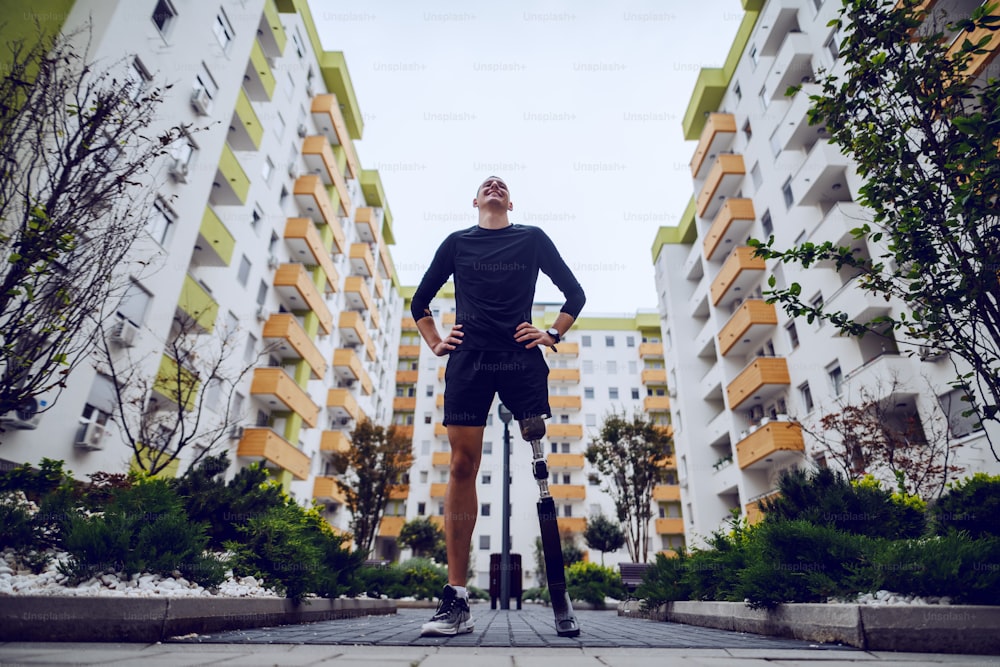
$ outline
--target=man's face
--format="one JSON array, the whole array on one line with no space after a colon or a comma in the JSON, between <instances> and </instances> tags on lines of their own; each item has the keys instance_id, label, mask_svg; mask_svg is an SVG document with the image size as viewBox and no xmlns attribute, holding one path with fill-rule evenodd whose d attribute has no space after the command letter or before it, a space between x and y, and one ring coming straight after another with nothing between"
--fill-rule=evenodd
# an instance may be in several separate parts
<instances>
[{"instance_id":1,"label":"man's face","mask_svg":"<svg viewBox=\"0 0 1000 667\"><path fill-rule=\"evenodd\" d=\"M498 207L503 210L512 210L512 204L507 186L501 178L492 176L482 183L473 202L474 207L486 207L491 208Z\"/></svg>"}]
</instances>

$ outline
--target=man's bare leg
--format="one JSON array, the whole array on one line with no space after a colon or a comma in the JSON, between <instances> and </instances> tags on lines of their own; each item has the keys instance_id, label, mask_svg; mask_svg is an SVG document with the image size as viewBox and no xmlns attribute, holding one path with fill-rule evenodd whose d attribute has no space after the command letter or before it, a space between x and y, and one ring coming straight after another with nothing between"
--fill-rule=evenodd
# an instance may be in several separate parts
<instances>
[{"instance_id":1,"label":"man's bare leg","mask_svg":"<svg viewBox=\"0 0 1000 667\"><path fill-rule=\"evenodd\" d=\"M450 475L444 502L445 518L444 522L448 563L448 579L451 586L466 586L471 543L478 514L478 500L476 486L482 453L482 448L485 426L467 426L449 425L447 429L451 450Z\"/></svg>"}]
</instances>

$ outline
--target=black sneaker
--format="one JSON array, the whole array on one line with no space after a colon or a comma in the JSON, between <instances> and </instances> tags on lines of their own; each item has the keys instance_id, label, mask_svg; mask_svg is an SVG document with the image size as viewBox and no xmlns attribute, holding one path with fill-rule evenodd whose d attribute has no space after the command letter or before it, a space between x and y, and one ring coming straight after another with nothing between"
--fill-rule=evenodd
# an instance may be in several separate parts
<instances>
[{"instance_id":1,"label":"black sneaker","mask_svg":"<svg viewBox=\"0 0 1000 667\"><path fill-rule=\"evenodd\" d=\"M421 636L450 636L458 634L473 632L474 624L467 599L457 597L455 588L450 585L446 585L441 596L441 601L436 612L430 621L422 625Z\"/></svg>"}]
</instances>

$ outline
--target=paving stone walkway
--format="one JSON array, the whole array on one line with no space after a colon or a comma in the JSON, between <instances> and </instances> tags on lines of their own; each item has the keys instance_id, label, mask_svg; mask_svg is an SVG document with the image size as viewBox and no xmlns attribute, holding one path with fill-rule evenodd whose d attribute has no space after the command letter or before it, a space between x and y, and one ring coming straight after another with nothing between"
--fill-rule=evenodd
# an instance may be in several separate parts
<instances>
[{"instance_id":1,"label":"paving stone walkway","mask_svg":"<svg viewBox=\"0 0 1000 667\"><path fill-rule=\"evenodd\" d=\"M433 609L400 609L396 615L373 616L296 625L226 632L173 639L171 642L214 644L307 644L436 647L598 648L679 648L746 649L858 651L851 647L822 644L618 616L615 611L576 611L582 633L576 638L559 637L555 632L552 611L546 607L526 604L522 610L491 610L483 603L472 607L475 630L471 633L450 637L420 637L420 627L433 613Z\"/></svg>"}]
</instances>

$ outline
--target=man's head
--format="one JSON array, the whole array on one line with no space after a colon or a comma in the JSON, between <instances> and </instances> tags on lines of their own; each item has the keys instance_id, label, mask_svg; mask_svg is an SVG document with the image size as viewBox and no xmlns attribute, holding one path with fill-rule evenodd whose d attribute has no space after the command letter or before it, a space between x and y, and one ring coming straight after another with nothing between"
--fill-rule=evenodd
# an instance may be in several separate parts
<instances>
[{"instance_id":1,"label":"man's head","mask_svg":"<svg viewBox=\"0 0 1000 667\"><path fill-rule=\"evenodd\" d=\"M473 206L485 210L497 210L508 211L513 210L513 206L510 197L509 191L504 181L500 178L496 176L490 176L479 186L476 196L473 201Z\"/></svg>"}]
</instances>

